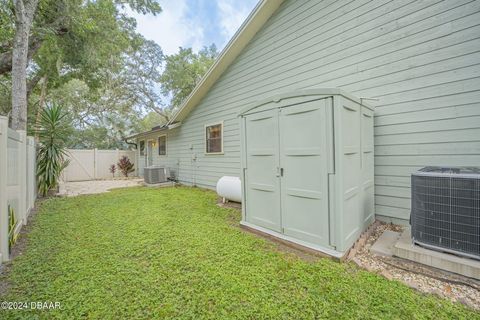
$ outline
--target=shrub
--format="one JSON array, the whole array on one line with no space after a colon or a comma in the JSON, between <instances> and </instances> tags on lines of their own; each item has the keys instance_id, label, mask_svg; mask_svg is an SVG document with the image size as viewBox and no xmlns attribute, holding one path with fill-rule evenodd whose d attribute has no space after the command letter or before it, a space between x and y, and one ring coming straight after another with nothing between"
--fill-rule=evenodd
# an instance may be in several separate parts
<instances>
[{"instance_id":1,"label":"shrub","mask_svg":"<svg viewBox=\"0 0 480 320\"><path fill-rule=\"evenodd\" d=\"M17 221L15 215L15 213L12 207L8 206L8 225L9 245L9 254L11 254L12 248L15 243L17 239L18 235L15 234L15 230L17 225Z\"/></svg>"},{"instance_id":2,"label":"shrub","mask_svg":"<svg viewBox=\"0 0 480 320\"><path fill-rule=\"evenodd\" d=\"M128 178L128 174L134 171L134 165L127 156L122 156L118 162L117 165L118 168L126 178L127 176Z\"/></svg>"},{"instance_id":3,"label":"shrub","mask_svg":"<svg viewBox=\"0 0 480 320\"><path fill-rule=\"evenodd\" d=\"M115 174L117 169L115 165L116 164L112 164L109 169L110 173L112 173L112 177L115 177Z\"/></svg>"},{"instance_id":4,"label":"shrub","mask_svg":"<svg viewBox=\"0 0 480 320\"><path fill-rule=\"evenodd\" d=\"M37 151L37 181L39 193L45 197L49 190L53 189L58 185L58 181L63 170L69 165L69 160L64 159L67 154L66 141L70 132L70 125L66 120L67 113L63 111L62 106L54 105L45 109L41 112L38 127L35 128L36 135L38 136L39 143Z\"/></svg>"}]
</instances>

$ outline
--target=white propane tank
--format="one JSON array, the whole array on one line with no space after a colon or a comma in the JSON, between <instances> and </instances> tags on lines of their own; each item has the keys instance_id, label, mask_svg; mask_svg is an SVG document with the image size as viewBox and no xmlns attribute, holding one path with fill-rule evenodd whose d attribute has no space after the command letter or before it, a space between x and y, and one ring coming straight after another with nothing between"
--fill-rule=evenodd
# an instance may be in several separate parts
<instances>
[{"instance_id":1,"label":"white propane tank","mask_svg":"<svg viewBox=\"0 0 480 320\"><path fill-rule=\"evenodd\" d=\"M227 176L223 176L218 180L216 188L217 194L225 199L237 202L241 202L241 181L239 177Z\"/></svg>"}]
</instances>

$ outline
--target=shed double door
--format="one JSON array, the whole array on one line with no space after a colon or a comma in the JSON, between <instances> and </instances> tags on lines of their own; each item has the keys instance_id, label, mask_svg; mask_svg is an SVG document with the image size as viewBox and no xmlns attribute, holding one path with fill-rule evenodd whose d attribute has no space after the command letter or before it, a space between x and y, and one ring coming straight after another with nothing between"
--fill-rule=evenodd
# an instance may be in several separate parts
<instances>
[{"instance_id":1,"label":"shed double door","mask_svg":"<svg viewBox=\"0 0 480 320\"><path fill-rule=\"evenodd\" d=\"M246 161L245 181L246 187L246 221L255 225L269 229L303 241L323 246L329 246L329 229L327 135L327 98L300 104L255 113L245 116L245 139Z\"/></svg>"}]
</instances>

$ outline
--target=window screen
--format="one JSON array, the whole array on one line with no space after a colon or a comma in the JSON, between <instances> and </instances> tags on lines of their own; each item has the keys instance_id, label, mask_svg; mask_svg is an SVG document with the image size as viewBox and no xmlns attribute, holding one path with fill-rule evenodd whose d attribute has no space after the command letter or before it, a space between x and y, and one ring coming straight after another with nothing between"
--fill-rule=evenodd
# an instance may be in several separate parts
<instances>
[{"instance_id":1,"label":"window screen","mask_svg":"<svg viewBox=\"0 0 480 320\"><path fill-rule=\"evenodd\" d=\"M141 146L139 146L140 150L140 155L143 156L145 155L145 141L141 140L143 141L140 141L139 145Z\"/></svg>"},{"instance_id":2,"label":"window screen","mask_svg":"<svg viewBox=\"0 0 480 320\"><path fill-rule=\"evenodd\" d=\"M158 137L158 154L161 155L166 155L166 145L167 139L166 135L165 135Z\"/></svg>"},{"instance_id":3,"label":"window screen","mask_svg":"<svg viewBox=\"0 0 480 320\"><path fill-rule=\"evenodd\" d=\"M206 127L206 153L221 153L223 152L222 139L222 135L223 125L221 123L213 125L207 126Z\"/></svg>"}]
</instances>

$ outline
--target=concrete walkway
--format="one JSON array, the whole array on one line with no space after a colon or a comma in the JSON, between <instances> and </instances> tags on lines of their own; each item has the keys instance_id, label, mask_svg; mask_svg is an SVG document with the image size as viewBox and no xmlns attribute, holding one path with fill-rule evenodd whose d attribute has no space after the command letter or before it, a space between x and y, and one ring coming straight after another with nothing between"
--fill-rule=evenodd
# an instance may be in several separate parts
<instances>
[{"instance_id":1,"label":"concrete walkway","mask_svg":"<svg viewBox=\"0 0 480 320\"><path fill-rule=\"evenodd\" d=\"M96 194L108 192L111 189L129 187L138 186L143 183L143 178L133 178L135 179L115 180L98 180L75 182L61 182L58 195L63 196L71 197L86 194Z\"/></svg>"}]
</instances>

